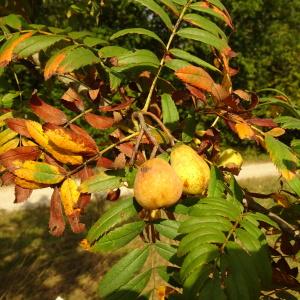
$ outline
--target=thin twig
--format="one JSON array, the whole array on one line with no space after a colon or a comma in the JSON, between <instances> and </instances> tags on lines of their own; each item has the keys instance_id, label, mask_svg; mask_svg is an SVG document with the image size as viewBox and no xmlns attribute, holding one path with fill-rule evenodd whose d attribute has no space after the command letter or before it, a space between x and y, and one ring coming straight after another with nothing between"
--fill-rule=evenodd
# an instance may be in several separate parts
<instances>
[{"instance_id":1,"label":"thin twig","mask_svg":"<svg viewBox=\"0 0 300 300\"><path fill-rule=\"evenodd\" d=\"M165 50L164 54L160 62L160 64L156 74L152 82L146 101L144 106L142 110L145 112L147 111L150 105L151 99L155 89L156 84L161 72L163 67L165 63L166 55L168 52L175 36L186 11L190 5L193 1L194 0L189 0L189 2L183 6L183 8L170 36L167 44Z\"/></svg>"},{"instance_id":2,"label":"thin twig","mask_svg":"<svg viewBox=\"0 0 300 300\"><path fill-rule=\"evenodd\" d=\"M65 128L67 127L75 121L83 116L88 113L92 111L93 109L91 108L89 109L88 109L84 111L78 115L76 116L64 125L64 129Z\"/></svg>"},{"instance_id":3,"label":"thin twig","mask_svg":"<svg viewBox=\"0 0 300 300\"><path fill-rule=\"evenodd\" d=\"M141 142L142 138L144 134L144 130L142 129L141 129L136 141L136 142L132 155L130 159L129 166L133 166L135 158L137 154L139 146Z\"/></svg>"}]
</instances>

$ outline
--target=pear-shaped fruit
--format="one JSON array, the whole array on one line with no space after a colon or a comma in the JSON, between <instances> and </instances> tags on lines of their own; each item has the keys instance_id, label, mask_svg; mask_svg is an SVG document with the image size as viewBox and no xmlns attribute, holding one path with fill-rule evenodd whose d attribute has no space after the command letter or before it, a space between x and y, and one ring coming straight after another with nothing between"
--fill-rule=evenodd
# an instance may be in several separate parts
<instances>
[{"instance_id":1,"label":"pear-shaped fruit","mask_svg":"<svg viewBox=\"0 0 300 300\"><path fill-rule=\"evenodd\" d=\"M210 171L209 167L203 158L199 156L197 152L187 145L183 144L176 146L172 149L170 158L172 166L176 173L181 179L183 183L183 192L189 194L203 194L207 189L210 176Z\"/></svg>"},{"instance_id":2,"label":"pear-shaped fruit","mask_svg":"<svg viewBox=\"0 0 300 300\"><path fill-rule=\"evenodd\" d=\"M241 154L237 151L233 149L229 148L229 149L224 150L220 155L217 162L220 167L230 168L234 167L239 169L242 165L243 163L243 159Z\"/></svg>"},{"instance_id":3,"label":"pear-shaped fruit","mask_svg":"<svg viewBox=\"0 0 300 300\"><path fill-rule=\"evenodd\" d=\"M152 210L157 209L163 207L168 207L176 203L180 199L182 192L182 183L180 179L172 168L165 160L159 158L155 158L147 161L140 166L138 170L135 178L134 187L134 195L138 203L144 208Z\"/></svg>"}]
</instances>

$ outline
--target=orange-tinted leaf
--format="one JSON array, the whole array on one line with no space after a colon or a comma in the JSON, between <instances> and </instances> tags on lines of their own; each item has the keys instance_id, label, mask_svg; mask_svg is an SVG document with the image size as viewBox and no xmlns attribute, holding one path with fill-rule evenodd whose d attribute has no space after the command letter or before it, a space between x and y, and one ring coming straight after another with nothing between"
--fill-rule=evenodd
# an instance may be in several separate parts
<instances>
[{"instance_id":1,"label":"orange-tinted leaf","mask_svg":"<svg viewBox=\"0 0 300 300\"><path fill-rule=\"evenodd\" d=\"M84 210L86 206L90 203L91 199L91 194L82 193L79 198L77 205L78 208L82 211Z\"/></svg>"},{"instance_id":2,"label":"orange-tinted leaf","mask_svg":"<svg viewBox=\"0 0 300 300\"><path fill-rule=\"evenodd\" d=\"M84 105L83 101L81 97L73 88L69 88L64 94L61 98L64 100L64 105L71 110L79 111L83 111L84 109Z\"/></svg>"},{"instance_id":3,"label":"orange-tinted leaf","mask_svg":"<svg viewBox=\"0 0 300 300\"><path fill-rule=\"evenodd\" d=\"M99 107L99 110L103 112L114 111L122 110L128 108L133 102L133 100L129 100L122 103L108 106L103 106Z\"/></svg>"},{"instance_id":4,"label":"orange-tinted leaf","mask_svg":"<svg viewBox=\"0 0 300 300\"><path fill-rule=\"evenodd\" d=\"M238 135L241 139L251 139L253 138L255 134L251 127L246 123L236 123L235 126L236 131Z\"/></svg>"},{"instance_id":5,"label":"orange-tinted leaf","mask_svg":"<svg viewBox=\"0 0 300 300\"><path fill-rule=\"evenodd\" d=\"M1 177L1 185L5 185L5 186L14 184L15 179L15 175L13 173L9 172L5 172Z\"/></svg>"},{"instance_id":6,"label":"orange-tinted leaf","mask_svg":"<svg viewBox=\"0 0 300 300\"><path fill-rule=\"evenodd\" d=\"M32 193L32 190L30 189L24 188L18 185L15 185L15 199L14 203L21 203L25 201L29 198Z\"/></svg>"},{"instance_id":7,"label":"orange-tinted leaf","mask_svg":"<svg viewBox=\"0 0 300 300\"><path fill-rule=\"evenodd\" d=\"M126 162L126 158L124 154L125 153L119 153L115 159L113 164L113 168L117 169L121 169L125 168Z\"/></svg>"},{"instance_id":8,"label":"orange-tinted leaf","mask_svg":"<svg viewBox=\"0 0 300 300\"><path fill-rule=\"evenodd\" d=\"M206 96L203 92L196 88L188 84L186 84L187 89L191 92L190 93L198 99L202 101L203 103L207 103Z\"/></svg>"},{"instance_id":9,"label":"orange-tinted leaf","mask_svg":"<svg viewBox=\"0 0 300 300\"><path fill-rule=\"evenodd\" d=\"M69 178L63 182L63 183L61 187L61 198L63 205L65 213L67 216L72 215L73 212L76 204L79 199L80 193L78 190L77 184L76 183L73 179Z\"/></svg>"},{"instance_id":10,"label":"orange-tinted leaf","mask_svg":"<svg viewBox=\"0 0 300 300\"><path fill-rule=\"evenodd\" d=\"M100 157L97 161L97 167L101 167L106 169L110 169L113 168L113 161L105 157Z\"/></svg>"},{"instance_id":11,"label":"orange-tinted leaf","mask_svg":"<svg viewBox=\"0 0 300 300\"><path fill-rule=\"evenodd\" d=\"M175 73L177 77L181 79L183 82L203 90L212 94L219 101L224 99L229 96L229 93L219 84L215 83L211 76L202 68L200 67L196 67L191 65L178 69Z\"/></svg>"},{"instance_id":12,"label":"orange-tinted leaf","mask_svg":"<svg viewBox=\"0 0 300 300\"><path fill-rule=\"evenodd\" d=\"M67 56L65 55L67 54L59 52L61 53L56 54L53 58L48 61L45 67L44 72L44 76L45 80L49 79L51 76L57 73L57 70L60 64L64 59Z\"/></svg>"},{"instance_id":13,"label":"orange-tinted leaf","mask_svg":"<svg viewBox=\"0 0 300 300\"><path fill-rule=\"evenodd\" d=\"M271 197L281 206L285 208L289 208L290 207L290 203L286 195L281 194L277 193L273 193Z\"/></svg>"},{"instance_id":14,"label":"orange-tinted leaf","mask_svg":"<svg viewBox=\"0 0 300 300\"><path fill-rule=\"evenodd\" d=\"M51 199L50 208L49 229L50 234L54 236L61 236L63 233L65 229L65 222L63 216L61 201L60 193L58 188L56 187L55 186Z\"/></svg>"},{"instance_id":15,"label":"orange-tinted leaf","mask_svg":"<svg viewBox=\"0 0 300 300\"><path fill-rule=\"evenodd\" d=\"M33 138L35 142L36 142L43 147L47 147L49 142L48 138L45 134L44 132L41 124L37 122L29 120L25 120L27 121L25 122L26 128L31 138Z\"/></svg>"},{"instance_id":16,"label":"orange-tinted leaf","mask_svg":"<svg viewBox=\"0 0 300 300\"><path fill-rule=\"evenodd\" d=\"M9 118L5 120L5 121L8 127L12 130L24 136L29 138L31 137L26 127L26 121L25 119L17 118Z\"/></svg>"},{"instance_id":17,"label":"orange-tinted leaf","mask_svg":"<svg viewBox=\"0 0 300 300\"><path fill-rule=\"evenodd\" d=\"M85 229L85 224L81 223L80 222L80 209L77 209L73 211L73 213L67 216L69 223L71 227L71 230L75 233L79 233L84 231Z\"/></svg>"},{"instance_id":18,"label":"orange-tinted leaf","mask_svg":"<svg viewBox=\"0 0 300 300\"><path fill-rule=\"evenodd\" d=\"M38 147L32 146L27 146L23 147L19 147L15 149L12 149L0 155L0 164L1 164L5 167L10 170L12 170L16 168L13 162L17 160L20 161L31 160L35 160L39 157L41 152Z\"/></svg>"},{"instance_id":19,"label":"orange-tinted leaf","mask_svg":"<svg viewBox=\"0 0 300 300\"><path fill-rule=\"evenodd\" d=\"M4 144L5 145L0 146L0 154L2 154L12 149L14 149L18 146L19 142L19 140L20 139L16 138L14 139L13 139Z\"/></svg>"},{"instance_id":20,"label":"orange-tinted leaf","mask_svg":"<svg viewBox=\"0 0 300 300\"><path fill-rule=\"evenodd\" d=\"M94 150L98 151L98 148L96 143L92 137L82 128L74 124L70 124L70 128L72 132L74 132L76 135L81 136L79 137L85 141L83 142L91 148L96 149Z\"/></svg>"},{"instance_id":21,"label":"orange-tinted leaf","mask_svg":"<svg viewBox=\"0 0 300 300\"><path fill-rule=\"evenodd\" d=\"M5 43L1 49L0 58L0 67L4 67L10 63L10 62L13 58L13 54L14 50L20 43L33 35L33 32L29 32L20 36L17 34L16 34L9 40Z\"/></svg>"},{"instance_id":22,"label":"orange-tinted leaf","mask_svg":"<svg viewBox=\"0 0 300 300\"><path fill-rule=\"evenodd\" d=\"M271 135L274 137L278 137L284 134L285 134L285 130L283 128L277 127L272 129L269 131L265 133Z\"/></svg>"},{"instance_id":23,"label":"orange-tinted leaf","mask_svg":"<svg viewBox=\"0 0 300 300\"><path fill-rule=\"evenodd\" d=\"M100 116L92 113L89 113L85 114L85 120L93 127L97 129L105 129L110 128L112 127L114 123L114 119L109 117L104 116Z\"/></svg>"},{"instance_id":24,"label":"orange-tinted leaf","mask_svg":"<svg viewBox=\"0 0 300 300\"><path fill-rule=\"evenodd\" d=\"M65 124L68 120L65 114L60 110L48 104L38 97L37 94L33 94L30 100L30 106L32 111L39 117L43 120L47 122L59 125Z\"/></svg>"},{"instance_id":25,"label":"orange-tinted leaf","mask_svg":"<svg viewBox=\"0 0 300 300\"><path fill-rule=\"evenodd\" d=\"M45 163L28 160L24 161L26 162L21 163L20 168L17 169L13 171L15 175L23 179L39 183L48 184L54 184L58 183L62 181L64 177L59 171L59 169L55 166Z\"/></svg>"}]
</instances>

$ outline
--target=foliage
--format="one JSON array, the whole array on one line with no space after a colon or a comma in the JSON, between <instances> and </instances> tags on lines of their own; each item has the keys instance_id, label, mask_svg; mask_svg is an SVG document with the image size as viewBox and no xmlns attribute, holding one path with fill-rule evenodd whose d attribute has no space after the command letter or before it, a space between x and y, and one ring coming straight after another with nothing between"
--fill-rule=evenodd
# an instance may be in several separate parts
<instances>
[{"instance_id":1,"label":"foliage","mask_svg":"<svg viewBox=\"0 0 300 300\"><path fill-rule=\"evenodd\" d=\"M93 193L107 191L107 200L118 200L121 186L132 187L137 169L148 159L158 156L168 161L170 149L180 140L193 147L211 166L210 182L206 195L191 197L185 194L179 203L169 208L150 211L139 206L134 198L120 199L89 229L86 239L80 244L87 250L98 253L109 253L129 245L133 240L140 239L142 246L129 252L108 271L99 284L99 295L105 299L148 299L152 295L165 299L256 299L266 294L276 294L278 288L299 289L299 283L296 278L296 271L287 267L285 256L296 257L299 252L299 231L296 224L291 224L281 216L269 211L257 202L255 198L271 198L286 209L289 205L288 196L297 204L300 193L299 162L299 140L294 139L289 147L278 139L286 130L299 128L299 112L287 96L274 89L262 90L259 94L232 88L232 77L237 72L231 65L231 60L236 54L231 48L226 33L220 28L234 29L232 19L220 0L195 1L189 0L134 0L131 5L142 10L150 24L153 19L161 30L155 31L141 27L124 28L107 37L93 31L75 31L30 23L14 13L1 19L3 35L0 56L0 67L26 66L27 70L44 78L45 84L64 84L65 92L58 102L48 103L38 96L39 91L31 90L28 102L20 87L20 77L13 73L19 89L10 92L5 96L0 121L0 159L3 184L15 184L16 202L26 201L33 189L52 187L49 227L52 235L59 236L64 233L66 219L74 233L86 230L80 219ZM221 136L224 131L231 132L237 140L249 140L263 147L269 154L290 189L283 188L268 195L250 192L241 188L232 175L239 172L238 165L217 168L220 150ZM283 115L275 120L255 115L257 108L263 106L272 108ZM210 61L204 56L200 58L185 45L199 45L215 59ZM130 42L131 35L153 40L152 47L146 48ZM211 125L200 131L199 124L203 116L211 116ZM121 47L114 44L114 39L128 37L129 42ZM82 128L83 121L95 130L90 134ZM276 234L278 243L272 246L268 239ZM84 14L84 7L70 7Z\"/></svg>"}]
</instances>

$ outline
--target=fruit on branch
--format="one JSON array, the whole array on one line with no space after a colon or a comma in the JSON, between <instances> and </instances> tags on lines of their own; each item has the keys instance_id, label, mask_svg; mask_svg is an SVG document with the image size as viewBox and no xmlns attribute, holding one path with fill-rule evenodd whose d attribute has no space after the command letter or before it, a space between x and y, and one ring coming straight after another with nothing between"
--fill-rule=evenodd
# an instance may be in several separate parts
<instances>
[{"instance_id":1,"label":"fruit on branch","mask_svg":"<svg viewBox=\"0 0 300 300\"><path fill-rule=\"evenodd\" d=\"M240 169L243 163L243 159L241 154L237 151L233 149L229 148L229 149L224 150L220 155L217 162L218 166L231 169L235 168L236 169Z\"/></svg>"},{"instance_id":2,"label":"fruit on branch","mask_svg":"<svg viewBox=\"0 0 300 300\"><path fill-rule=\"evenodd\" d=\"M137 172L134 184L134 195L137 202L144 208L152 210L164 207L168 207L176 203L180 199L182 192L182 183L180 179L172 168L165 160L158 158L154 158L147 161L140 166Z\"/></svg>"},{"instance_id":3,"label":"fruit on branch","mask_svg":"<svg viewBox=\"0 0 300 300\"><path fill-rule=\"evenodd\" d=\"M208 165L203 158L199 156L197 152L187 145L181 144L182 145L177 145L172 149L170 158L171 162L171 165L175 171L182 181L183 185L183 192L187 194L203 194L207 189L210 176L210 170Z\"/></svg>"}]
</instances>

